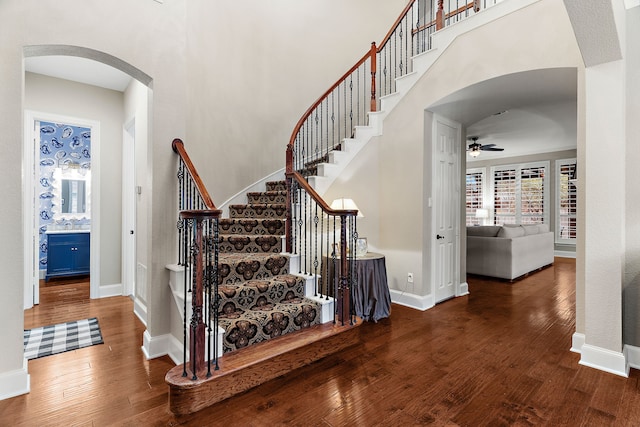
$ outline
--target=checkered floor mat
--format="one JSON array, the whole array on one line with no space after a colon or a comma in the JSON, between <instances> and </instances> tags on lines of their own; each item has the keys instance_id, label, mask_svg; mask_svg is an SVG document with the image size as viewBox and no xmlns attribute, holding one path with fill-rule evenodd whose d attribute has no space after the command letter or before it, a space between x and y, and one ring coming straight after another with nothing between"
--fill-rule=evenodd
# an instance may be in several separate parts
<instances>
[{"instance_id":1,"label":"checkered floor mat","mask_svg":"<svg viewBox=\"0 0 640 427\"><path fill-rule=\"evenodd\" d=\"M76 321L24 330L24 342L25 358L30 359L38 358L103 343L103 340L97 318L91 318Z\"/></svg>"}]
</instances>

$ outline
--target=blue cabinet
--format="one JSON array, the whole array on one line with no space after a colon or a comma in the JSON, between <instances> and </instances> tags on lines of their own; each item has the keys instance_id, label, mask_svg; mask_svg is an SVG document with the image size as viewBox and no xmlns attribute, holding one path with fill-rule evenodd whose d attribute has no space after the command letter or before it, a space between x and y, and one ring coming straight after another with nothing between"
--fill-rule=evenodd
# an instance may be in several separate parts
<instances>
[{"instance_id":1,"label":"blue cabinet","mask_svg":"<svg viewBox=\"0 0 640 427\"><path fill-rule=\"evenodd\" d=\"M48 234L47 269L45 280L49 280L52 277L57 277L88 274L90 273L90 233L80 232L71 232L67 233L54 233Z\"/></svg>"}]
</instances>

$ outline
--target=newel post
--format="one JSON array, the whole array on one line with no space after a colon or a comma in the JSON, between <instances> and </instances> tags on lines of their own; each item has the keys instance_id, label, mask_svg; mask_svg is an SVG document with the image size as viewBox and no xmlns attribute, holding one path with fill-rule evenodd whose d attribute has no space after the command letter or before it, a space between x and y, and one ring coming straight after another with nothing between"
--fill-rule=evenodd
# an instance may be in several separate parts
<instances>
[{"instance_id":1,"label":"newel post","mask_svg":"<svg viewBox=\"0 0 640 427\"><path fill-rule=\"evenodd\" d=\"M372 42L370 51L371 71L371 91L370 112L377 112L376 93L376 84L377 62L377 50L376 43Z\"/></svg>"},{"instance_id":2,"label":"newel post","mask_svg":"<svg viewBox=\"0 0 640 427\"><path fill-rule=\"evenodd\" d=\"M444 0L438 0L438 7L436 15L436 30L441 30L444 26L444 8L443 4Z\"/></svg>"},{"instance_id":3,"label":"newel post","mask_svg":"<svg viewBox=\"0 0 640 427\"><path fill-rule=\"evenodd\" d=\"M340 263L339 286L339 308L338 308L340 320L343 326L345 322L345 318L351 314L350 309L350 294L349 273L349 269L347 247L347 215L341 215L340 230Z\"/></svg>"},{"instance_id":4,"label":"newel post","mask_svg":"<svg viewBox=\"0 0 640 427\"><path fill-rule=\"evenodd\" d=\"M204 367L204 362L205 326L203 320L203 294L204 270L203 247L203 218L197 216L194 220L195 231L192 251L194 264L192 280L192 315L190 323L190 335L189 350L191 366L194 379L196 379L196 373Z\"/></svg>"},{"instance_id":5,"label":"newel post","mask_svg":"<svg viewBox=\"0 0 640 427\"><path fill-rule=\"evenodd\" d=\"M480 0L474 0L473 3L473 8L474 12L476 12L480 11L481 7Z\"/></svg>"}]
</instances>

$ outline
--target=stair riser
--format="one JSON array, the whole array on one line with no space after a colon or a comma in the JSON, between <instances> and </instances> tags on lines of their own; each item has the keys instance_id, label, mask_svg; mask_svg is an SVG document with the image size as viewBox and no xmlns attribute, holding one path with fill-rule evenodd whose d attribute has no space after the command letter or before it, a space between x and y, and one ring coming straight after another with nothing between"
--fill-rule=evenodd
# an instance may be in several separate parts
<instances>
[{"instance_id":1,"label":"stair riser","mask_svg":"<svg viewBox=\"0 0 640 427\"><path fill-rule=\"evenodd\" d=\"M257 259L253 260L244 258L252 254L233 254L225 256L221 253L220 257L218 275L219 273L219 284L238 284L244 281L251 280L260 280L277 275L288 273L288 258L284 256L273 255L263 262ZM232 259L236 256L239 260Z\"/></svg>"},{"instance_id":2,"label":"stair riser","mask_svg":"<svg viewBox=\"0 0 640 427\"><path fill-rule=\"evenodd\" d=\"M219 248L221 253L235 253L239 252L250 253L282 253L282 241L281 236L275 236L271 235L263 236L250 236L230 235L228 236L221 236L221 240Z\"/></svg>"},{"instance_id":3,"label":"stair riser","mask_svg":"<svg viewBox=\"0 0 640 427\"><path fill-rule=\"evenodd\" d=\"M278 304L272 309L249 311L244 313L242 319L220 318L220 326L224 328L223 348L224 352L234 351L248 346L316 325L320 323L320 315L316 305L307 303L297 304Z\"/></svg>"},{"instance_id":4,"label":"stair riser","mask_svg":"<svg viewBox=\"0 0 640 427\"><path fill-rule=\"evenodd\" d=\"M253 205L249 206L245 205L233 205L229 206L230 218L255 218L264 219L268 218L277 219L283 219L286 213L286 206L282 203L277 205Z\"/></svg>"},{"instance_id":5,"label":"stair riser","mask_svg":"<svg viewBox=\"0 0 640 427\"><path fill-rule=\"evenodd\" d=\"M290 275L283 275L277 281L255 280L244 282L242 286L224 285L219 286L218 292L220 300L219 312L231 318L243 311L256 310L266 306L295 300L299 300L304 297L305 285L306 279Z\"/></svg>"},{"instance_id":6,"label":"stair riser","mask_svg":"<svg viewBox=\"0 0 640 427\"><path fill-rule=\"evenodd\" d=\"M271 182L266 182L266 187L267 191L286 191L286 182L284 181L275 181Z\"/></svg>"},{"instance_id":7,"label":"stair riser","mask_svg":"<svg viewBox=\"0 0 640 427\"><path fill-rule=\"evenodd\" d=\"M247 196L249 204L286 204L286 192L268 192L264 193L248 193Z\"/></svg>"}]
</instances>

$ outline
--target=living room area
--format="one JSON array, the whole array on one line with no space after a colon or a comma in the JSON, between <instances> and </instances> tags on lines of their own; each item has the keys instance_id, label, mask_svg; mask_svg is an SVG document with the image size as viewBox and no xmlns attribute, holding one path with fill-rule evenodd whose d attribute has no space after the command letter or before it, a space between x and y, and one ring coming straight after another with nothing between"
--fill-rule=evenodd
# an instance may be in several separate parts
<instances>
[{"instance_id":1,"label":"living room area","mask_svg":"<svg viewBox=\"0 0 640 427\"><path fill-rule=\"evenodd\" d=\"M482 86L465 89L468 93L456 95L466 97L468 105L479 104L489 98L484 95L491 93L491 101L480 107L482 118L467 127L465 182L466 264L468 274L512 280L553 263L555 257L576 258L578 187L576 117L577 100L576 96L577 78L576 70L564 69L529 72L503 77L494 82L484 82ZM450 108L443 102L443 110Z\"/></svg>"}]
</instances>

